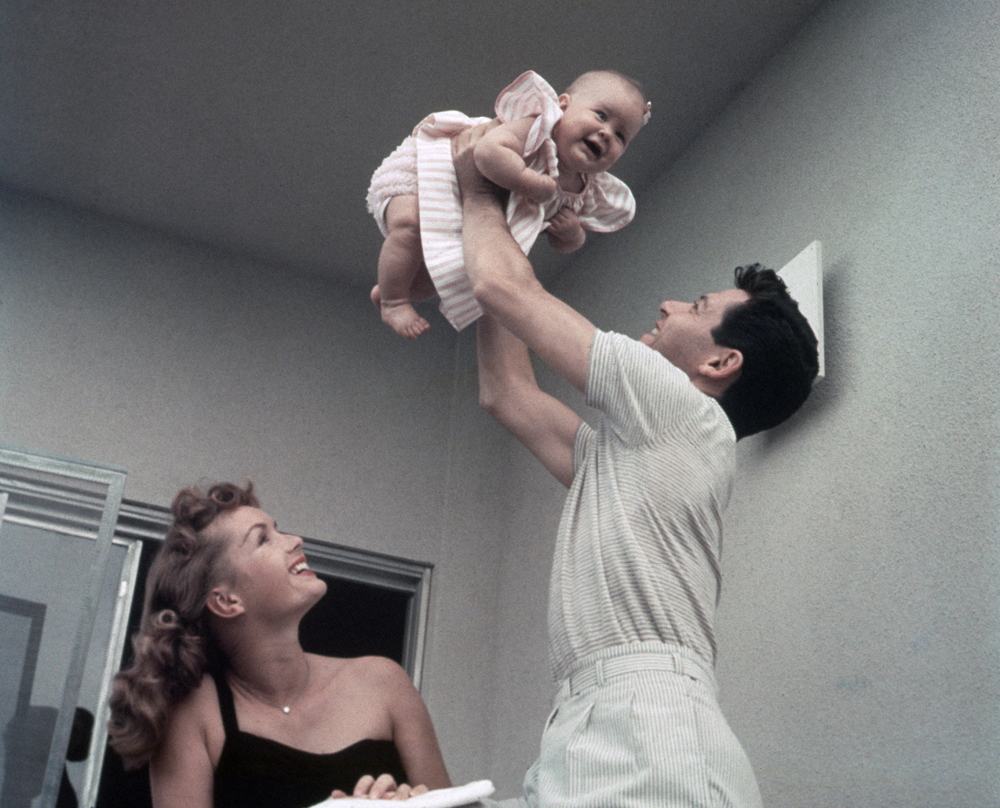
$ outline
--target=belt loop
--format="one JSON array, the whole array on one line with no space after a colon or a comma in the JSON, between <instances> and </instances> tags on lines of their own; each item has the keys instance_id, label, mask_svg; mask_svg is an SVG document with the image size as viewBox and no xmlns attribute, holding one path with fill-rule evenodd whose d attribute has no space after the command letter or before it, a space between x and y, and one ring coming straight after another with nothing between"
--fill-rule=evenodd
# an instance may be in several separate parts
<instances>
[{"instance_id":1,"label":"belt loop","mask_svg":"<svg viewBox=\"0 0 1000 808\"><path fill-rule=\"evenodd\" d=\"M595 663L596 685L602 687L605 683L604 660L599 658Z\"/></svg>"}]
</instances>

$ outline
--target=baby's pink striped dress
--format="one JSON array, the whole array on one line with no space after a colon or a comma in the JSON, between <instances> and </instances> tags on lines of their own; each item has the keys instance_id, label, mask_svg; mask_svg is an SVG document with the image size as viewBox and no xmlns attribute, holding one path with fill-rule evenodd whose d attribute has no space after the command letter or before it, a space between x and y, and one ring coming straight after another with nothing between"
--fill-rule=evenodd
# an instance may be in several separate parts
<instances>
[{"instance_id":1,"label":"baby's pink striped dress","mask_svg":"<svg viewBox=\"0 0 1000 808\"><path fill-rule=\"evenodd\" d=\"M422 245L425 263L440 299L440 310L457 331L462 329L482 315L465 271L461 244L462 210L451 154L451 137L469 127L491 120L484 117L471 118L456 110L430 114L417 125L411 134L375 171L368 191L367 206L385 236L384 211L391 197L410 193L418 196ZM571 206L586 230L609 233L628 225L635 213L635 200L628 186L607 172L585 176L584 190L576 194L562 192L543 205L512 193L505 213L512 234L526 256L551 217L564 206ZM529 168L558 179L556 146L550 134L562 115L555 90L537 74L528 70L501 92L495 104L496 117L504 123L535 115L523 156Z\"/></svg>"}]
</instances>

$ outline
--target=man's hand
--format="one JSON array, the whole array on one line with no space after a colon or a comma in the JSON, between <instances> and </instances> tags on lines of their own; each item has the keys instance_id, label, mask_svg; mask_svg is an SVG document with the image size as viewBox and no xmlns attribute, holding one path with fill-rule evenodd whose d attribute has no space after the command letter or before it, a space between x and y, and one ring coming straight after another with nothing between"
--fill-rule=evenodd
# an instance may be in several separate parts
<instances>
[{"instance_id":1,"label":"man's hand","mask_svg":"<svg viewBox=\"0 0 1000 808\"><path fill-rule=\"evenodd\" d=\"M351 796L364 799L403 801L415 796L428 792L428 786L420 785L412 787L406 783L398 784L391 774L383 774L377 778L370 775L363 776L356 785ZM337 798L343 798L349 796L341 790L334 790L330 796Z\"/></svg>"},{"instance_id":2,"label":"man's hand","mask_svg":"<svg viewBox=\"0 0 1000 808\"><path fill-rule=\"evenodd\" d=\"M509 192L499 187L483 176L476 165L474 158L474 148L486 133L501 125L498 119L489 122L477 125L463 131L452 138L452 156L461 195L483 194L493 196L504 203Z\"/></svg>"}]
</instances>

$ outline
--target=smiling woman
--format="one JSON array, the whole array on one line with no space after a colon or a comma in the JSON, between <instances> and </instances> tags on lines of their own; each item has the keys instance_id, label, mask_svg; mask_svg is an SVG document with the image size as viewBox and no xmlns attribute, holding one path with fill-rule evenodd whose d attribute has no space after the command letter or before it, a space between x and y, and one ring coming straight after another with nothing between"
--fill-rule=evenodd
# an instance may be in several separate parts
<instances>
[{"instance_id":1,"label":"smiling woman","mask_svg":"<svg viewBox=\"0 0 1000 808\"><path fill-rule=\"evenodd\" d=\"M136 661L116 677L110 731L113 746L131 768L149 762L154 806L309 806L337 791L351 792L362 775L390 774L397 780L434 788L450 785L427 710L404 670L396 663L380 657L341 659L306 653L299 643L299 621L326 592L326 584L309 569L300 537L283 533L260 507L252 490L223 482L204 493L196 489L181 490L173 504L174 522L149 573L141 629L135 640Z\"/></svg>"}]
</instances>

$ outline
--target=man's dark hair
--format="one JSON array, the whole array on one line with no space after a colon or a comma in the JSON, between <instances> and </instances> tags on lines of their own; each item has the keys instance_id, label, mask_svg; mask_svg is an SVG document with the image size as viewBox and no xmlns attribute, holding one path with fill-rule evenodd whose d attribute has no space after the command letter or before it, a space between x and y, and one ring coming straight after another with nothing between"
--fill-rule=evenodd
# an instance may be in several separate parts
<instances>
[{"instance_id":1,"label":"man's dark hair","mask_svg":"<svg viewBox=\"0 0 1000 808\"><path fill-rule=\"evenodd\" d=\"M711 333L716 344L738 350L742 353L743 363L739 377L726 390L718 400L729 418L739 439L776 426L796 412L808 396L818 371L817 340L809 324L790 295L784 282L774 270L755 264L735 268L736 287L749 293L751 298L747 303L730 307L722 321Z\"/></svg>"}]
</instances>

